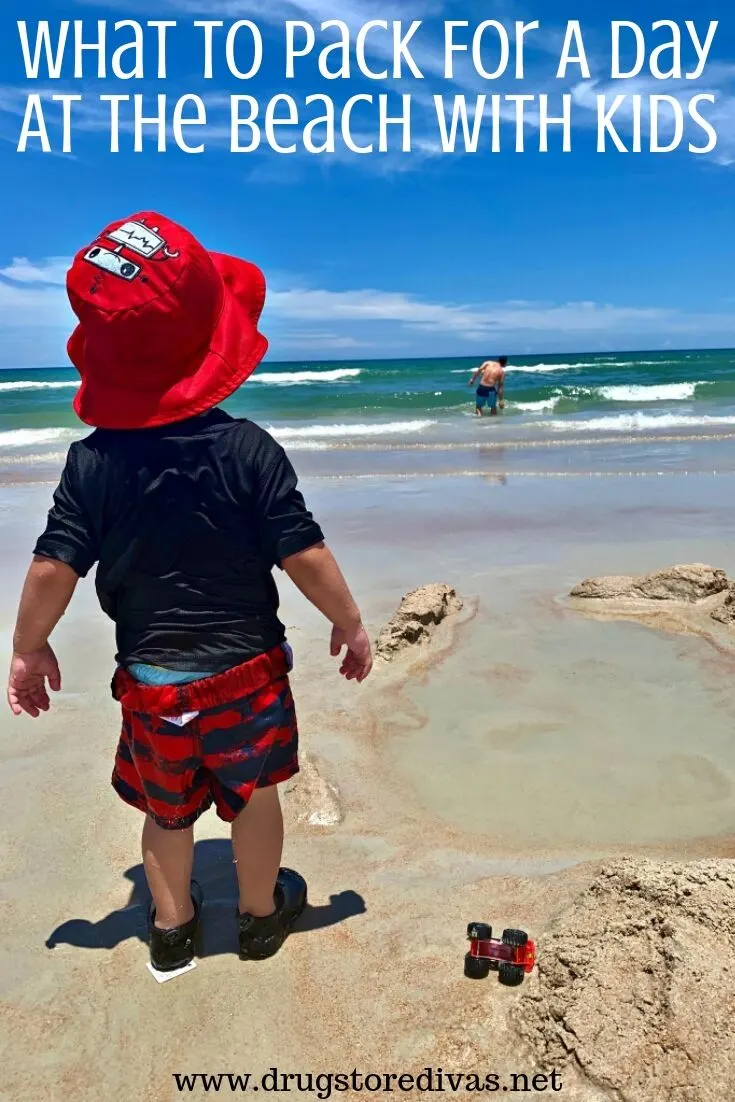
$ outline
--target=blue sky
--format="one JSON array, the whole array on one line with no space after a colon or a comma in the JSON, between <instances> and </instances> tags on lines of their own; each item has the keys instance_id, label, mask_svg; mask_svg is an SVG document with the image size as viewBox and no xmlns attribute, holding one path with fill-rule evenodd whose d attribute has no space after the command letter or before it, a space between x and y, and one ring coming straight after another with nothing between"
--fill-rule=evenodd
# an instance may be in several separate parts
<instances>
[{"instance_id":1,"label":"blue sky","mask_svg":"<svg viewBox=\"0 0 735 1102\"><path fill-rule=\"evenodd\" d=\"M154 33L147 31L146 77L141 81L100 81L92 71L75 81L72 57L57 81L26 81L16 21L83 19L91 37L98 19L109 20L112 48L128 39L111 29L115 20L151 18L147 1L6 0L0 20L0 195L5 211L0 246L0 367L61 365L71 319L62 289L67 259L112 219L153 208L183 222L210 247L246 256L264 267L271 288L264 323L273 359L306 360L392 356L513 354L735 344L735 203L735 21L720 0L701 0L698 5L601 0L483 3L478 0L160 0L154 18L178 21L169 38L168 80L155 79ZM361 157L339 144L334 155L229 152L228 97L237 93L267 98L285 90L301 103L311 93L331 94L338 105L358 93L414 96L413 149ZM294 81L284 79L284 20L301 18L315 25L337 17L356 28L371 19L423 20L413 53L425 79L325 81L315 57L301 61ZM432 96L547 92L554 107L566 91L574 96L574 150L564 155L553 131L548 154L540 154L531 110L527 153L516 154L505 122L502 153L491 154L488 139L476 154L440 154ZM710 156L597 153L594 95L608 92L675 95L683 104L700 91L715 93L718 103L704 111L718 125L719 145ZM665 40L649 31L654 20L693 20L704 38L710 18L721 20L707 68L700 81L656 81L647 69L630 81L609 81L610 21L631 19L648 31L651 47ZM201 94L209 108L203 155L188 155L172 147L161 155L151 142L137 155L126 124L119 154L109 153L108 118L96 97L109 93L143 93L151 108L156 92ZM460 58L453 82L442 79L443 22L463 18L473 26L486 19L540 21L542 29L529 38L525 80L484 81ZM215 77L205 82L201 70L200 34L190 24L201 19L254 19L263 31L265 61L255 81L238 81L226 71L222 35L215 39ZM31 92L84 94L84 103L76 108L72 155L16 152L26 95ZM592 73L588 83L573 65L566 79L555 79L563 29L568 19L581 20ZM377 139L377 109L366 109L356 130L362 140ZM48 109L50 139L58 142L60 111ZM370 60L376 69L387 64L379 35ZM695 56L691 44L682 57L691 68ZM700 143L702 131L687 129L686 137Z\"/></svg>"}]
</instances>

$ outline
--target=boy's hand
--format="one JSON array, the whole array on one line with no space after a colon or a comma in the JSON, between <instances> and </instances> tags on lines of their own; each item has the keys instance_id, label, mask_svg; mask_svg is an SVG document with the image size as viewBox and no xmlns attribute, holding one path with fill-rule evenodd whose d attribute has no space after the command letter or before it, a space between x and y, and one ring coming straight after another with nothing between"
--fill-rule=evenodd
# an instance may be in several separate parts
<instances>
[{"instance_id":1,"label":"boy's hand","mask_svg":"<svg viewBox=\"0 0 735 1102\"><path fill-rule=\"evenodd\" d=\"M361 684L371 672L373 665L371 644L365 628L361 626L357 629L349 632L334 627L332 632L330 652L333 657L339 657L343 649L347 646L347 653L343 660L340 670L341 675L348 680L356 680Z\"/></svg>"},{"instance_id":2,"label":"boy's hand","mask_svg":"<svg viewBox=\"0 0 735 1102\"><path fill-rule=\"evenodd\" d=\"M373 665L370 641L360 620L360 613L334 557L322 541L308 549L285 558L281 565L294 583L309 601L334 625L331 640L330 652L333 657L339 657L346 646L348 652L343 659L340 672L348 680L364 681L371 671ZM349 625L339 629L338 624Z\"/></svg>"},{"instance_id":3,"label":"boy's hand","mask_svg":"<svg viewBox=\"0 0 735 1102\"><path fill-rule=\"evenodd\" d=\"M50 645L46 644L42 649L29 654L14 653L12 658L7 693L8 703L14 715L19 716L24 712L34 718L49 710L50 702L46 685L46 679L52 691L58 692L61 688L61 677L57 659Z\"/></svg>"}]
</instances>

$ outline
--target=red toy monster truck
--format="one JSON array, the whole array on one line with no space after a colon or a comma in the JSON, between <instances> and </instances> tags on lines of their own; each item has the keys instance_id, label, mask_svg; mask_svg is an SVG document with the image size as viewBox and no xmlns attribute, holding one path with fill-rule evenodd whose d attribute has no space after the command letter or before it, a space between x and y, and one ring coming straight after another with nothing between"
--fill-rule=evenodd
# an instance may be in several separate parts
<instances>
[{"instance_id":1,"label":"red toy monster truck","mask_svg":"<svg viewBox=\"0 0 735 1102\"><path fill-rule=\"evenodd\" d=\"M486 979L491 971L498 971L500 984L513 987L523 984L526 975L532 973L536 959L536 947L525 932L508 928L503 932L502 940L493 939L491 926L481 923L471 923L468 927L467 934L471 947L465 958L465 976L472 979Z\"/></svg>"}]
</instances>

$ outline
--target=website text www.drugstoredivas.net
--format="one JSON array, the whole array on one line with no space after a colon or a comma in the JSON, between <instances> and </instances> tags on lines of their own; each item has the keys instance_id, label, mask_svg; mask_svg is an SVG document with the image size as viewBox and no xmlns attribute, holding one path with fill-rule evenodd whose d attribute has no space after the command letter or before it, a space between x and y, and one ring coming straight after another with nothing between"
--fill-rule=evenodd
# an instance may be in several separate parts
<instances>
[{"instance_id":1,"label":"website text www.drugstoredivas.net","mask_svg":"<svg viewBox=\"0 0 735 1102\"><path fill-rule=\"evenodd\" d=\"M285 1093L311 1095L324 1102L339 1094L393 1094L407 1097L416 1092L444 1095L475 1093L562 1093L563 1084L557 1070L547 1074L512 1073L506 1076L496 1073L454 1073L439 1069L428 1068L417 1075L393 1073L362 1073L356 1070L348 1073L286 1073L274 1068L262 1076L245 1073L220 1072L173 1073L175 1088L182 1095L196 1093Z\"/></svg>"}]
</instances>

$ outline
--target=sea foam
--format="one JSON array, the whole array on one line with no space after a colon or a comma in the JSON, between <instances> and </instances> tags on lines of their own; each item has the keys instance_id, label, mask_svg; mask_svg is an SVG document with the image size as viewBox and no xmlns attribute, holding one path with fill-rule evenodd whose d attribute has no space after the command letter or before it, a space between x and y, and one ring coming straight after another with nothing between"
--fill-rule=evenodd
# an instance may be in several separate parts
<instances>
[{"instance_id":1,"label":"sea foam","mask_svg":"<svg viewBox=\"0 0 735 1102\"><path fill-rule=\"evenodd\" d=\"M255 373L249 381L262 384L286 386L301 385L317 383L332 383L357 378L362 374L361 369L349 368L319 371L309 370L290 372L265 372Z\"/></svg>"},{"instance_id":2,"label":"sea foam","mask_svg":"<svg viewBox=\"0 0 735 1102\"><path fill-rule=\"evenodd\" d=\"M345 440L373 437L414 434L420 433L436 424L434 420L413 420L393 422L376 422L368 424L318 424L295 427L284 426L278 427L269 427L269 431L278 439L284 442L326 439Z\"/></svg>"},{"instance_id":3,"label":"sea foam","mask_svg":"<svg viewBox=\"0 0 735 1102\"><path fill-rule=\"evenodd\" d=\"M64 381L42 382L27 380L20 380L9 382L0 382L0 392L26 391L33 390L46 390L77 389L81 385L80 381Z\"/></svg>"},{"instance_id":4,"label":"sea foam","mask_svg":"<svg viewBox=\"0 0 735 1102\"><path fill-rule=\"evenodd\" d=\"M70 441L79 437L79 433L76 429L60 428L48 428L44 429L17 429L0 432L0 448L13 448L26 447L40 444L55 443L66 440Z\"/></svg>"},{"instance_id":5,"label":"sea foam","mask_svg":"<svg viewBox=\"0 0 735 1102\"><path fill-rule=\"evenodd\" d=\"M602 397L610 401L633 402L677 401L692 399L698 387L707 385L703 382L688 382L658 385L620 385L600 388L598 392Z\"/></svg>"},{"instance_id":6,"label":"sea foam","mask_svg":"<svg viewBox=\"0 0 735 1102\"><path fill-rule=\"evenodd\" d=\"M598 418L557 420L545 422L538 426L555 431L593 432L627 432L632 433L650 430L663 430L673 428L684 428L694 431L700 428L721 426L735 424L735 416L718 416L673 414L637 413L622 413Z\"/></svg>"},{"instance_id":7,"label":"sea foam","mask_svg":"<svg viewBox=\"0 0 735 1102\"><path fill-rule=\"evenodd\" d=\"M549 411L554 410L561 399L561 395L549 398L531 402L512 402L512 408L518 411L531 413Z\"/></svg>"}]
</instances>

